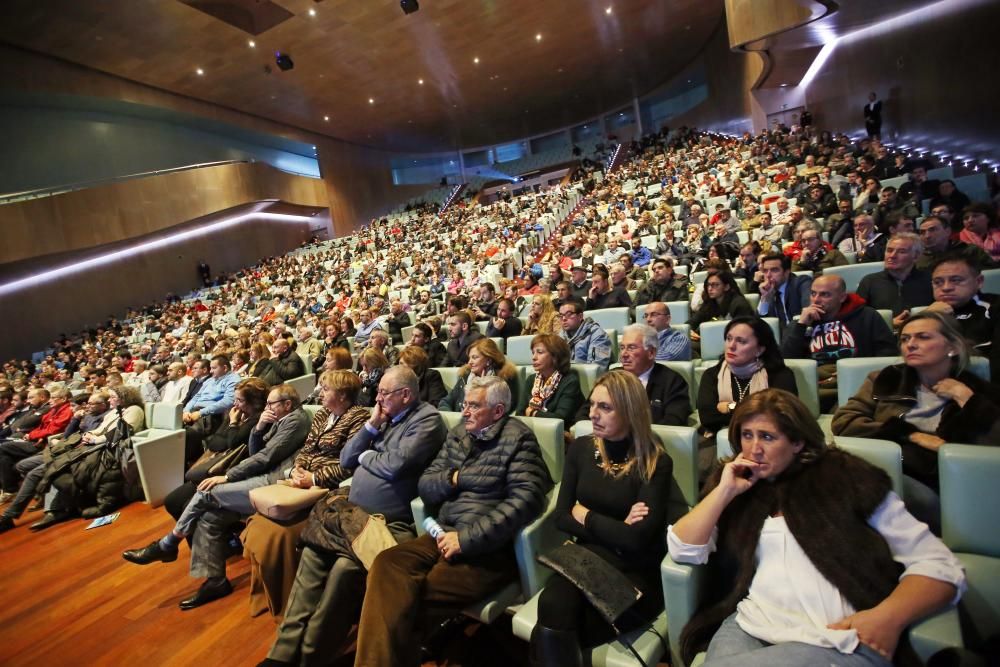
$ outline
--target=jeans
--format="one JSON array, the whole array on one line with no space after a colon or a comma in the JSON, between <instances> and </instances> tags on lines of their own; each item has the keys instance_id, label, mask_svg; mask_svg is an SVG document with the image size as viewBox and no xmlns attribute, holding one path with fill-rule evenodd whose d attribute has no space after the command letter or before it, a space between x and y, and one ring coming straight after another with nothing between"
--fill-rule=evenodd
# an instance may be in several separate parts
<instances>
[{"instance_id":1,"label":"jeans","mask_svg":"<svg viewBox=\"0 0 1000 667\"><path fill-rule=\"evenodd\" d=\"M817 665L841 667L887 667L892 663L869 647L862 644L851 654L844 654L833 648L827 648L799 642L790 642L772 645L756 638L742 630L736 621L736 612L725 620L711 640L703 667L812 667Z\"/></svg>"},{"instance_id":2,"label":"jeans","mask_svg":"<svg viewBox=\"0 0 1000 667\"><path fill-rule=\"evenodd\" d=\"M35 454L16 463L15 468L24 478L20 488L15 498L3 515L13 520L21 516L31 501L39 484L43 478L46 470L44 463L44 458L42 454Z\"/></svg>"}]
</instances>

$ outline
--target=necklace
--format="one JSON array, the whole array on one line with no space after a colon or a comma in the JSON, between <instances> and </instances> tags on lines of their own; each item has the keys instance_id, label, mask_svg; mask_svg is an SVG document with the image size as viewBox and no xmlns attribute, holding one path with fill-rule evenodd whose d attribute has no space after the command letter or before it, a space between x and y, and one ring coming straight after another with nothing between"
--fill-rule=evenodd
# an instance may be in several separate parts
<instances>
[{"instance_id":1,"label":"necklace","mask_svg":"<svg viewBox=\"0 0 1000 667\"><path fill-rule=\"evenodd\" d=\"M600 468L606 470L612 474L612 476L616 476L628 468L631 463L631 460L627 458L624 462L614 462L609 459L607 465L602 462L599 448L595 445L594 453L595 463Z\"/></svg>"},{"instance_id":2,"label":"necklace","mask_svg":"<svg viewBox=\"0 0 1000 667\"><path fill-rule=\"evenodd\" d=\"M736 383L738 392L738 397L736 402L739 403L744 399L749 392L752 378L747 380L746 386L744 387L737 376L733 375L733 378Z\"/></svg>"}]
</instances>

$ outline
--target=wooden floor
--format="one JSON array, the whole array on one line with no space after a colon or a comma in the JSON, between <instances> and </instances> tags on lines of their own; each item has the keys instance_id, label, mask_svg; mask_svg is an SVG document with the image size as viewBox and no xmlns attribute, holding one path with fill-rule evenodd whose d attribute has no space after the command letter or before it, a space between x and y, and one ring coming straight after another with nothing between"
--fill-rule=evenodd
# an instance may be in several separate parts
<instances>
[{"instance_id":1,"label":"wooden floor","mask_svg":"<svg viewBox=\"0 0 1000 667\"><path fill-rule=\"evenodd\" d=\"M188 548L182 544L178 561L139 566L123 561L121 551L143 546L165 534L173 524L167 512L136 502L122 510L116 523L87 531L88 521L77 519L34 534L26 527L43 516L41 512L26 513L14 530L0 535L0 665L7 667L25 666L138 665L142 667L204 665L254 665L265 657L277 628L269 615L249 617L249 570L247 561L235 557L228 562L228 575L235 589L233 595L188 612L179 611L178 602L194 592L200 582L188 577ZM526 644L511 635L509 618L505 617L489 628L473 624L443 648L439 661L425 665L527 665ZM352 665L351 655L339 662Z\"/></svg>"}]
</instances>

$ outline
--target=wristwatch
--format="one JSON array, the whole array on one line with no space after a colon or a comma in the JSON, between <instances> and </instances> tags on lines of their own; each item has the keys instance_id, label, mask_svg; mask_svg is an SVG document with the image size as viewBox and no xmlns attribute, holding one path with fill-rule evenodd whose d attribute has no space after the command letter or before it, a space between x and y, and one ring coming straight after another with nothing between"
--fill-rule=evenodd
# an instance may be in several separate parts
<instances>
[{"instance_id":1,"label":"wristwatch","mask_svg":"<svg viewBox=\"0 0 1000 667\"><path fill-rule=\"evenodd\" d=\"M729 412L730 413L734 411L737 405L737 403L732 401L727 404L728 413Z\"/></svg>"}]
</instances>

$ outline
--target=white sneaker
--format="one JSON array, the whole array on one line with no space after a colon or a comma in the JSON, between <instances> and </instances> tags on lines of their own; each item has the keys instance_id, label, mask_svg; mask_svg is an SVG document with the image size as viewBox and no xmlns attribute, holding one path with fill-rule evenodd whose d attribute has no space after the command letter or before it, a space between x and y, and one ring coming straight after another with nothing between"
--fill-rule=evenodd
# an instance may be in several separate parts
<instances>
[{"instance_id":1,"label":"white sneaker","mask_svg":"<svg viewBox=\"0 0 1000 667\"><path fill-rule=\"evenodd\" d=\"M15 496L15 494L11 492L7 492L3 491L5 492L0 492L0 504L4 504L12 500Z\"/></svg>"}]
</instances>

